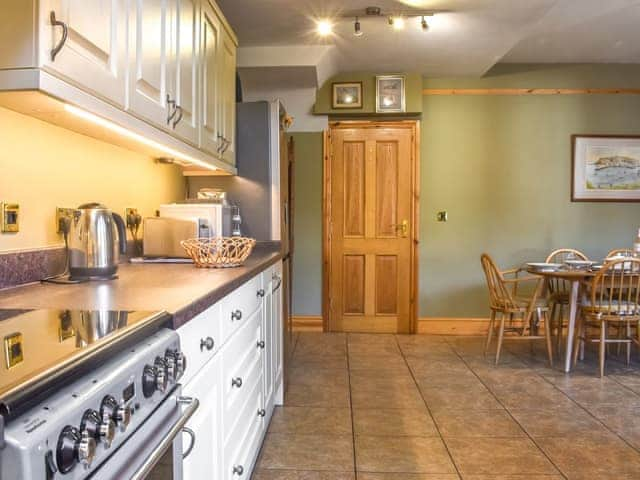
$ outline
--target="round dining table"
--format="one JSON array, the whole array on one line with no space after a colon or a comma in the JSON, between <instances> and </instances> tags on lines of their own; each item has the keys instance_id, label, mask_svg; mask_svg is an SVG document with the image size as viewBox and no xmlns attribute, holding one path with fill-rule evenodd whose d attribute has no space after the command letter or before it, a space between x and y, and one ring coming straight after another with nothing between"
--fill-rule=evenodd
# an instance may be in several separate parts
<instances>
[{"instance_id":1,"label":"round dining table","mask_svg":"<svg viewBox=\"0 0 640 480\"><path fill-rule=\"evenodd\" d=\"M571 368L572 358L572 354L579 303L581 286L586 283L598 273L589 269L574 269L542 270L528 268L527 272L533 275L542 276L546 280L553 279L564 280L570 283L571 286L569 300L569 314L567 330L567 341L565 350L564 367L564 372L569 372ZM541 298L543 292L539 290L536 294L536 298ZM543 288L547 282L541 283L539 289Z\"/></svg>"}]
</instances>

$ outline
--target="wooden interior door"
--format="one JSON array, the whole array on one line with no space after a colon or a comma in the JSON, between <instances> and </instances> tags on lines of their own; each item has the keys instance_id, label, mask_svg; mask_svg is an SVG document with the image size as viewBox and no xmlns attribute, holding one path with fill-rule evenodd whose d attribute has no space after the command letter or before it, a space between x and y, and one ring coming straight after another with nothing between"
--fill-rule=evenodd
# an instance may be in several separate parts
<instances>
[{"instance_id":1,"label":"wooden interior door","mask_svg":"<svg viewBox=\"0 0 640 480\"><path fill-rule=\"evenodd\" d=\"M329 238L328 323L331 331L411 333L413 320L413 260L414 199L415 122L390 125L378 124L351 127L339 125L330 130L329 216Z\"/></svg>"}]
</instances>

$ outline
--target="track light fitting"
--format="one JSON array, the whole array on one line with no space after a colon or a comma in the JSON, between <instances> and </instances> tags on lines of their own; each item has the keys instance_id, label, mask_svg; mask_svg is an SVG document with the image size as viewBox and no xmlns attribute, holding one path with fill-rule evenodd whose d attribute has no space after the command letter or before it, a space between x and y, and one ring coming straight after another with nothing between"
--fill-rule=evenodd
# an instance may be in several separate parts
<instances>
[{"instance_id":1,"label":"track light fitting","mask_svg":"<svg viewBox=\"0 0 640 480\"><path fill-rule=\"evenodd\" d=\"M361 29L361 25L358 17L356 15L355 19L354 28L354 36L358 37L362 36L364 32Z\"/></svg>"},{"instance_id":2,"label":"track light fitting","mask_svg":"<svg viewBox=\"0 0 640 480\"><path fill-rule=\"evenodd\" d=\"M361 20L380 19L387 22L395 31L403 30L409 21L414 18L418 20L421 28L423 32L428 31L430 27L427 21L426 17L431 17L438 13L445 13L445 10L423 10L383 11L380 7L372 6L361 9L345 12L337 19L333 19L337 22L339 18L348 18L353 21L353 33L355 37L361 37L364 33ZM327 36L332 34L332 23L328 20L322 20L317 22L317 32L322 36Z\"/></svg>"}]
</instances>

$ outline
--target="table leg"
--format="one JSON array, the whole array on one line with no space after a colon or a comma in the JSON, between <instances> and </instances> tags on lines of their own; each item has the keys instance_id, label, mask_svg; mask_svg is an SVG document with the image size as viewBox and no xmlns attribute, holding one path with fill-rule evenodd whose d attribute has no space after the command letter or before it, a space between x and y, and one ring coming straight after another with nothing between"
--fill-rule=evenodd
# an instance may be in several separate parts
<instances>
[{"instance_id":1,"label":"table leg","mask_svg":"<svg viewBox=\"0 0 640 480\"><path fill-rule=\"evenodd\" d=\"M567 332L567 342L565 352L565 360L564 371L569 372L571 368L573 343L574 341L575 328L578 309L578 298L580 286L580 280L573 280L571 283L571 288L570 305L569 318Z\"/></svg>"}]
</instances>

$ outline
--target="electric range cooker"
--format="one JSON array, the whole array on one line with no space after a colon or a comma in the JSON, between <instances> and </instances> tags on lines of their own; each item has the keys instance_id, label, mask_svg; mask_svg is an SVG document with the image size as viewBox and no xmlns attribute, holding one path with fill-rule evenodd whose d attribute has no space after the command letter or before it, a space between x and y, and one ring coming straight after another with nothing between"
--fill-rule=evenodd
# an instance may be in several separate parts
<instances>
[{"instance_id":1,"label":"electric range cooker","mask_svg":"<svg viewBox=\"0 0 640 480\"><path fill-rule=\"evenodd\" d=\"M0 362L0 480L32 479L36 480L71 479L181 478L182 434L186 422L198 407L198 400L183 398L178 381L187 364L181 352L178 334L168 327L171 317L163 312L131 311L23 310L0 310L0 339L4 358Z\"/></svg>"}]
</instances>

